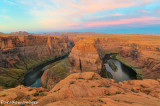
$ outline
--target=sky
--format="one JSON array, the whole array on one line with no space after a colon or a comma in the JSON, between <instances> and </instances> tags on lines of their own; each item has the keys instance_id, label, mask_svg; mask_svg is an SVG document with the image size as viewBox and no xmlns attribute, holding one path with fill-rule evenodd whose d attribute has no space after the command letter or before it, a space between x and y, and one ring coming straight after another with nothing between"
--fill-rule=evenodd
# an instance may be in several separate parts
<instances>
[{"instance_id":1,"label":"sky","mask_svg":"<svg viewBox=\"0 0 160 106\"><path fill-rule=\"evenodd\" d=\"M87 32L110 33L132 33L155 34L160 34L160 0L0 0L0 32L8 33L18 31L25 31L34 33L45 32Z\"/></svg>"}]
</instances>

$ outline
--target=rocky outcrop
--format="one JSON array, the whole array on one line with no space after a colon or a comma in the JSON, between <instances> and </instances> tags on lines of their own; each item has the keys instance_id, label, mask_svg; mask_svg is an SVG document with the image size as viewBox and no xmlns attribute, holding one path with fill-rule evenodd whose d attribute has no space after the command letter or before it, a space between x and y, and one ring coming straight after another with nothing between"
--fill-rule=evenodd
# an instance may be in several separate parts
<instances>
[{"instance_id":1,"label":"rocky outcrop","mask_svg":"<svg viewBox=\"0 0 160 106\"><path fill-rule=\"evenodd\" d=\"M69 75L73 72L93 72L100 73L101 69L102 62L101 62L97 48L96 41L88 39L84 39L77 42L72 50L72 51L69 56L69 59L67 58L61 61L55 65L51 68L46 70L43 74L41 78L41 82L43 87L45 87L49 89L52 89L59 81L63 79Z\"/></svg>"},{"instance_id":2,"label":"rocky outcrop","mask_svg":"<svg viewBox=\"0 0 160 106\"><path fill-rule=\"evenodd\" d=\"M34 58L51 57L56 57L61 56L70 52L72 47L73 47L73 43L67 39L64 39L59 37L55 37L49 36L50 37L42 36L35 36L27 35L25 36L14 36L0 37L0 52L1 56L0 61L1 61L0 63L5 63L7 65L8 63L8 66L12 66L13 65L8 62L15 60L21 60L25 58ZM0 66L3 67L5 66L2 64ZM11 63L13 63L12 61Z\"/></svg>"},{"instance_id":3,"label":"rocky outcrop","mask_svg":"<svg viewBox=\"0 0 160 106\"><path fill-rule=\"evenodd\" d=\"M39 101L39 105L45 105L49 106L58 105L68 105L66 104L74 105L75 103L82 104L84 103L89 105L89 106L94 104L101 105L106 105L104 104L117 106L120 105L138 105L140 104L146 106L144 105L148 105L150 106L154 104L156 106L160 103L159 98L160 98L160 94L159 89L160 89L159 80L149 80L151 79L141 80L137 81L137 80L130 81L126 81L119 83L114 83L114 81L110 79L106 79L102 78L97 74L92 72L86 72L84 73L76 73L69 76L63 80L61 81L51 90L49 95L40 99ZM152 103L147 101L152 101ZM148 99L145 98L149 97L148 98Z\"/></svg>"},{"instance_id":4,"label":"rocky outcrop","mask_svg":"<svg viewBox=\"0 0 160 106\"><path fill-rule=\"evenodd\" d=\"M0 73L4 73L0 75L0 81L1 79L0 85L5 85L11 81L9 80L15 80L12 78L15 78L19 80L20 76L23 77L24 73L25 73L30 70L39 65L55 58L60 57L69 53L74 45L74 41L70 40L67 38L51 36L45 36L27 35L15 36L9 35L5 35L7 36L1 36L0 39ZM17 76L18 74L16 73L23 73L23 75ZM8 79L7 81L3 81L6 79ZM10 85L9 83L7 86ZM21 72L18 71L22 70L21 71Z\"/></svg>"},{"instance_id":5,"label":"rocky outcrop","mask_svg":"<svg viewBox=\"0 0 160 106\"><path fill-rule=\"evenodd\" d=\"M88 72L86 71L90 72L89 71L100 73L101 69L102 62L101 62L100 58L96 45L96 41L95 41L91 39L83 39L85 40L81 40L76 43L70 54L69 59L72 66L74 68L73 71L78 72L76 71L81 72Z\"/></svg>"},{"instance_id":6,"label":"rocky outcrop","mask_svg":"<svg viewBox=\"0 0 160 106\"><path fill-rule=\"evenodd\" d=\"M100 106L100 105L121 106L139 106L137 105L146 106L159 106L160 102L160 79L155 80L151 79L139 80L126 81L118 83L113 82L115 80L102 78L99 74L92 72L86 72L82 73L75 73L70 75L63 80L62 80L57 84L56 84L54 88L49 91L43 88L33 88L29 87L19 86L15 88L9 89L3 90L5 89L1 89L0 94L0 99L4 101L11 101L15 100L21 102L26 101L30 101L34 100L38 103L37 106L53 106L74 105L78 105L87 106L85 105L91 106L96 105Z\"/></svg>"},{"instance_id":7,"label":"rocky outcrop","mask_svg":"<svg viewBox=\"0 0 160 106\"><path fill-rule=\"evenodd\" d=\"M130 66L134 69L139 71L136 72L143 74L144 79L145 78L159 78L158 76L160 75L159 70L160 60L159 58L160 54L159 49L160 43L158 42L159 38L158 36L152 36L152 38L151 39L149 35L138 35L115 35L117 36L95 37L91 37L77 42L71 53L69 57L71 63L75 70L79 72L90 71L99 73L101 69L102 63L103 60L106 54L117 53L118 57L115 59L117 59L123 63L128 66ZM135 38L137 36L139 39Z\"/></svg>"},{"instance_id":8,"label":"rocky outcrop","mask_svg":"<svg viewBox=\"0 0 160 106\"><path fill-rule=\"evenodd\" d=\"M49 90L53 88L58 82L65 78L73 72L70 71L71 67L71 66L68 58L66 58L64 59L59 61L53 64L54 65L46 70L45 71L42 76L41 79L41 83L42 87L47 88Z\"/></svg>"},{"instance_id":9,"label":"rocky outcrop","mask_svg":"<svg viewBox=\"0 0 160 106\"><path fill-rule=\"evenodd\" d=\"M119 106L139 106L137 105L145 106L159 106L160 102L160 79L155 80L151 79L126 81L118 83L114 83L114 81L115 80L102 78L101 76L96 73L92 72L86 72L82 73L78 73L72 74L67 77L63 80L62 80L57 84L56 84L54 88L49 91L43 88L35 88L20 86L10 89L1 89L0 94L0 99L4 101L13 101L13 100L21 102L26 101L35 101L35 103L38 103L37 106L53 106L74 105L91 106L95 105L100 106L100 105Z\"/></svg>"}]
</instances>

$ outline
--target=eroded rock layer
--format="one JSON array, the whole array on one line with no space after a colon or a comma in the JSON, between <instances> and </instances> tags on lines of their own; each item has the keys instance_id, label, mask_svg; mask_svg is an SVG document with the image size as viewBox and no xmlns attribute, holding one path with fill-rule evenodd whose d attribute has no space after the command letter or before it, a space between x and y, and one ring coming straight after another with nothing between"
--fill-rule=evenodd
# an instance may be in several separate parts
<instances>
[{"instance_id":1,"label":"eroded rock layer","mask_svg":"<svg viewBox=\"0 0 160 106\"><path fill-rule=\"evenodd\" d=\"M60 57L69 53L74 45L74 42L65 37L45 36L25 35L17 35L19 36L13 35L7 35L5 36L0 36L0 74L1 72L0 79L0 85L11 86L13 85L11 84L18 81L21 77L23 75L28 71L41 64L48 61L53 59L57 57ZM10 81L12 82L10 85Z\"/></svg>"},{"instance_id":2,"label":"eroded rock layer","mask_svg":"<svg viewBox=\"0 0 160 106\"><path fill-rule=\"evenodd\" d=\"M160 38L159 36L139 35L109 35L111 36L95 37L91 37L80 41L76 43L76 44L72 50L69 57L71 63L75 70L84 71L90 71L99 73L101 68L102 64L101 64L103 60L105 55L108 54L116 53L118 55L113 57L126 65L131 67L139 73L143 74L144 79L145 78L159 78L160 74L160 48L159 50L160 45L159 40L160 42Z\"/></svg>"}]
</instances>

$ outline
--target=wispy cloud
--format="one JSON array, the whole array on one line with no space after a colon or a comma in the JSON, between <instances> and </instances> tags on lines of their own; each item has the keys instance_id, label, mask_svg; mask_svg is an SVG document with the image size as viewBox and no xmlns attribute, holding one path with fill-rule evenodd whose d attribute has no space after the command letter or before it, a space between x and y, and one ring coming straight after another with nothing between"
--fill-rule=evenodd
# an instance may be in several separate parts
<instances>
[{"instance_id":1,"label":"wispy cloud","mask_svg":"<svg viewBox=\"0 0 160 106\"><path fill-rule=\"evenodd\" d=\"M61 27L63 28L74 25L78 25L82 22L82 18L86 16L87 15L102 11L105 11L118 8L126 8L136 6L147 5L154 2L156 2L159 0L140 0L142 1L136 0L133 1L129 0L111 0L113 1L105 0L79 0L81 1L73 0L69 0L71 1L65 0L44 0L46 1L40 0L31 0L33 1L24 0L22 1L20 0L18 1L24 5L28 5L29 4L34 6L31 6L30 13L33 16L35 16L36 20L39 21L39 24L54 28L56 28L56 29ZM112 13L114 14L110 14L110 16L121 16L124 14L118 13Z\"/></svg>"},{"instance_id":2,"label":"wispy cloud","mask_svg":"<svg viewBox=\"0 0 160 106\"><path fill-rule=\"evenodd\" d=\"M2 13L6 13L8 10L4 8L2 9L1 10Z\"/></svg>"},{"instance_id":3,"label":"wispy cloud","mask_svg":"<svg viewBox=\"0 0 160 106\"><path fill-rule=\"evenodd\" d=\"M135 23L139 23L152 24L160 24L160 18L158 17L151 17L147 16L149 17L141 17L135 18L125 19L110 21L100 21L94 22L86 23L86 27L95 27L102 26L117 25L126 24ZM156 20L156 23L155 22Z\"/></svg>"},{"instance_id":4,"label":"wispy cloud","mask_svg":"<svg viewBox=\"0 0 160 106\"><path fill-rule=\"evenodd\" d=\"M112 26L117 25L123 25L132 26L136 26L134 25L135 23L137 27L138 24L138 26L153 25L160 24L160 18L158 17L153 17L148 16L144 17L140 17L134 18L123 19L111 21L102 21L90 22L82 23L76 26L71 27L68 29L83 29L95 27L97 28L100 27Z\"/></svg>"},{"instance_id":5,"label":"wispy cloud","mask_svg":"<svg viewBox=\"0 0 160 106\"><path fill-rule=\"evenodd\" d=\"M27 19L30 18L32 22L29 23L33 24L35 25L29 26L33 29L37 29L34 27L36 27L42 30L48 30L46 29L55 30L74 29L78 29L94 27L98 27L115 25L128 24L137 23L141 24L145 24L147 23L148 25L155 24L159 24L159 19L160 15L154 15L146 9L147 4L148 5L155 4L160 2L159 0L2 0L11 5L16 5L25 11L20 13L25 14ZM1 16L0 17L6 18L7 20L7 17ZM18 12L16 17L20 17L22 16L18 16ZM24 22L25 24L28 22ZM158 13L160 12L155 12Z\"/></svg>"},{"instance_id":6,"label":"wispy cloud","mask_svg":"<svg viewBox=\"0 0 160 106\"><path fill-rule=\"evenodd\" d=\"M11 5L16 5L16 3L12 0L2 0L5 2Z\"/></svg>"},{"instance_id":7,"label":"wispy cloud","mask_svg":"<svg viewBox=\"0 0 160 106\"><path fill-rule=\"evenodd\" d=\"M123 16L123 14L119 13L113 13L115 14L110 14L110 16Z\"/></svg>"},{"instance_id":8,"label":"wispy cloud","mask_svg":"<svg viewBox=\"0 0 160 106\"><path fill-rule=\"evenodd\" d=\"M8 16L4 15L0 15L0 18L2 18L6 20L9 20L11 18Z\"/></svg>"}]
</instances>

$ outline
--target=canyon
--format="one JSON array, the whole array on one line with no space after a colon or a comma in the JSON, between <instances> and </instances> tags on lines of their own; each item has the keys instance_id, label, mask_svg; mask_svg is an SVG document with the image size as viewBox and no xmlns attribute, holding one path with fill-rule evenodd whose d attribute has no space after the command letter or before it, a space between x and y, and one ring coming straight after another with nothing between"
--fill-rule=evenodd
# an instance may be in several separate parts
<instances>
[{"instance_id":1,"label":"canyon","mask_svg":"<svg viewBox=\"0 0 160 106\"><path fill-rule=\"evenodd\" d=\"M74 45L74 43L72 40L68 40L68 38L63 37L47 36L43 36L25 35L8 35L4 36L0 36L0 74L1 72L0 79L0 84L1 86L12 87L23 80L23 76L30 71L32 71L36 66L41 65L41 64L54 59L58 57L60 57L69 53Z\"/></svg>"},{"instance_id":2,"label":"canyon","mask_svg":"<svg viewBox=\"0 0 160 106\"><path fill-rule=\"evenodd\" d=\"M21 97L24 101L29 94L31 100L36 98L40 105L45 105L49 106L58 105L76 105L74 104L83 105L114 105L147 105L151 106L153 105L158 106L160 94L160 49L160 36L158 35L119 34L91 33L57 33L53 36L52 33L47 35L39 34L16 35L0 34L0 86L2 87L0 90L0 98L3 100L20 100ZM112 75L105 66L110 59L118 61L121 65L123 70L128 71L133 78L129 81L117 82L114 80ZM37 88L31 86L34 82L27 80L28 76L34 76L34 72L38 73L42 71L39 77L40 81L38 80L41 87ZM32 83L27 86L24 84L25 80ZM38 92L38 96L34 96L33 94ZM12 92L14 92L14 96L12 97ZM47 95L41 95L42 92ZM153 103L148 102L150 99ZM114 64L110 67L113 68ZM12 88L10 89L4 89L6 88ZM132 99L128 99L129 96Z\"/></svg>"}]
</instances>

